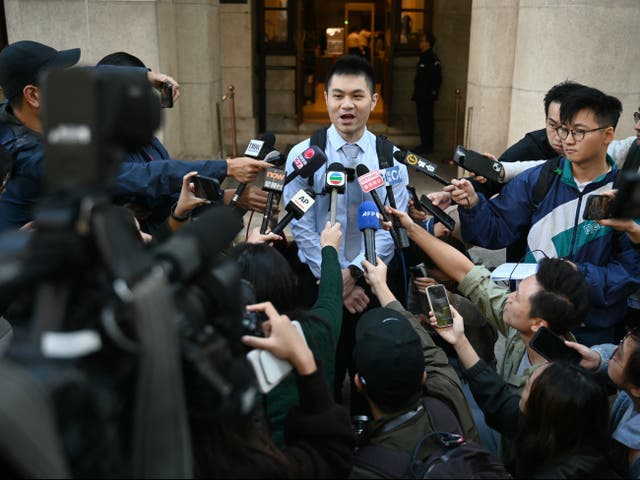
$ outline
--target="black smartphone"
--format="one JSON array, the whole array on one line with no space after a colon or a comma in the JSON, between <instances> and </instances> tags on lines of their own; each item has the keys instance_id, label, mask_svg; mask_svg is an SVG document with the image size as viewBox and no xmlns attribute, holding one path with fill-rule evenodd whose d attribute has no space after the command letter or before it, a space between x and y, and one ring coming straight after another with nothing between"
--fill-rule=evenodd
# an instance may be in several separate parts
<instances>
[{"instance_id":1,"label":"black smartphone","mask_svg":"<svg viewBox=\"0 0 640 480\"><path fill-rule=\"evenodd\" d=\"M441 284L437 284L426 287L425 291L429 302L430 309L434 314L436 321L436 327L446 327L453 324L453 318L445 287Z\"/></svg>"},{"instance_id":2,"label":"black smartphone","mask_svg":"<svg viewBox=\"0 0 640 480\"><path fill-rule=\"evenodd\" d=\"M452 218L441 209L433 204L429 198L425 195L422 195L420 199L420 205L432 215L435 217L435 221L439 221L447 228L452 231L454 230L456 224L454 219Z\"/></svg>"},{"instance_id":3,"label":"black smartphone","mask_svg":"<svg viewBox=\"0 0 640 480\"><path fill-rule=\"evenodd\" d=\"M161 107L166 108L173 108L173 85L169 82L164 82L160 88L160 99Z\"/></svg>"},{"instance_id":4,"label":"black smartphone","mask_svg":"<svg viewBox=\"0 0 640 480\"><path fill-rule=\"evenodd\" d=\"M424 207L421 205L415 189L414 187L410 185L406 185L406 188L409 194L410 198L413 202L415 208L424 211Z\"/></svg>"},{"instance_id":5,"label":"black smartphone","mask_svg":"<svg viewBox=\"0 0 640 480\"><path fill-rule=\"evenodd\" d=\"M588 220L598 220L608 218L610 218L610 210L611 198L601 195L590 195L587 199L586 205L583 214L583 219Z\"/></svg>"},{"instance_id":6,"label":"black smartphone","mask_svg":"<svg viewBox=\"0 0 640 480\"><path fill-rule=\"evenodd\" d=\"M454 153L453 162L469 171L493 181L498 182L502 182L502 177L501 173L503 168L501 163L489 157L474 151L466 149L459 145Z\"/></svg>"},{"instance_id":7,"label":"black smartphone","mask_svg":"<svg viewBox=\"0 0 640 480\"><path fill-rule=\"evenodd\" d=\"M530 347L551 362L558 361L572 363L579 363L581 359L581 355L575 350L567 346L562 338L553 333L545 327L540 327L530 342Z\"/></svg>"},{"instance_id":8,"label":"black smartphone","mask_svg":"<svg viewBox=\"0 0 640 480\"><path fill-rule=\"evenodd\" d=\"M222 195L221 196L220 182L216 179L200 175L196 175L191 179L194 185L194 192L197 197L210 200L212 202L216 202L220 200Z\"/></svg>"},{"instance_id":9,"label":"black smartphone","mask_svg":"<svg viewBox=\"0 0 640 480\"><path fill-rule=\"evenodd\" d=\"M640 218L640 173L622 170L618 175L616 182L618 190L616 194L615 201L610 205L610 218Z\"/></svg>"}]
</instances>

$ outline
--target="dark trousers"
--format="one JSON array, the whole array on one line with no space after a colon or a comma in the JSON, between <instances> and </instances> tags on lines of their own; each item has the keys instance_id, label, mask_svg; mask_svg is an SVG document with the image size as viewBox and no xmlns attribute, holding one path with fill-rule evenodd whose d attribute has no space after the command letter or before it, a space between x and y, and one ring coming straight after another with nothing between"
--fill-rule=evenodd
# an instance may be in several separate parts
<instances>
[{"instance_id":1,"label":"dark trousers","mask_svg":"<svg viewBox=\"0 0 640 480\"><path fill-rule=\"evenodd\" d=\"M433 152L434 146L434 106L433 101L416 101L416 109L418 126L420 134L421 144L424 153L429 153Z\"/></svg>"}]
</instances>

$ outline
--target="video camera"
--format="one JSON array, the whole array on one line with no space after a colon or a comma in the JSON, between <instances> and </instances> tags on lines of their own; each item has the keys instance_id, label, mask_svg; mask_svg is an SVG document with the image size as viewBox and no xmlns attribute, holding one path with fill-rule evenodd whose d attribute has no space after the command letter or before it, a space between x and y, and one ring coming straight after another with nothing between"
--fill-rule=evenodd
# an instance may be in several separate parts
<instances>
[{"instance_id":1,"label":"video camera","mask_svg":"<svg viewBox=\"0 0 640 480\"><path fill-rule=\"evenodd\" d=\"M14 327L14 341L6 355L41 384L51 401L64 457L73 476L191 477L193 472L188 418L213 418L231 422L245 421L252 409L257 392L253 373L241 342L244 305L238 294L241 279L237 267L219 255L241 229L241 219L228 207L215 208L156 248L146 249L139 240L136 229L124 208L111 206L107 189L117 173L124 151L147 144L160 124L160 106L143 70L99 67L55 71L42 78L45 153L44 182L46 195L35 210L35 232L14 232L0 237L0 305ZM23 419L30 412L7 412ZM18 473L30 472L14 464Z\"/></svg>"}]
</instances>

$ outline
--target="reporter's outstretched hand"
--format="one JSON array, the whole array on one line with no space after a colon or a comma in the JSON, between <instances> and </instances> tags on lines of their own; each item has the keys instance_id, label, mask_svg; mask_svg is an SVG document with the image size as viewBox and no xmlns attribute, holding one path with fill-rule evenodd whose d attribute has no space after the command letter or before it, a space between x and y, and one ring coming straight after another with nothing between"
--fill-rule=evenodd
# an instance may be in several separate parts
<instances>
[{"instance_id":1,"label":"reporter's outstretched hand","mask_svg":"<svg viewBox=\"0 0 640 480\"><path fill-rule=\"evenodd\" d=\"M173 103L175 104L180 96L180 86L177 81L168 75L162 73L150 71L147 74L149 80L156 89L160 89L165 82L171 83L173 87Z\"/></svg>"},{"instance_id":2,"label":"reporter's outstretched hand","mask_svg":"<svg viewBox=\"0 0 640 480\"><path fill-rule=\"evenodd\" d=\"M340 223L336 222L332 227L330 223L331 222L327 222L324 229L321 233L320 238L320 242L322 249L326 246L331 246L338 252L340 248L342 242L343 236Z\"/></svg>"},{"instance_id":3,"label":"reporter's outstretched hand","mask_svg":"<svg viewBox=\"0 0 640 480\"><path fill-rule=\"evenodd\" d=\"M565 345L575 350L580 354L581 358L579 365L584 368L591 371L595 370L600 366L601 362L601 357L599 353L586 346L576 342L565 341Z\"/></svg>"},{"instance_id":4,"label":"reporter's outstretched hand","mask_svg":"<svg viewBox=\"0 0 640 480\"><path fill-rule=\"evenodd\" d=\"M422 210L417 208L414 204L413 200L409 200L408 204L409 206L408 210L408 214L413 221L417 223L422 223L427 220L428 216L427 213Z\"/></svg>"},{"instance_id":5,"label":"reporter's outstretched hand","mask_svg":"<svg viewBox=\"0 0 640 480\"><path fill-rule=\"evenodd\" d=\"M450 186L444 186L444 190L451 193L452 200L458 204L466 208L473 208L478 202L479 198L471 182L465 179L453 179Z\"/></svg>"},{"instance_id":6,"label":"reporter's outstretched hand","mask_svg":"<svg viewBox=\"0 0 640 480\"><path fill-rule=\"evenodd\" d=\"M281 240L282 238L281 236L270 232L263 234L260 233L260 227L254 227L251 231L247 239L247 243L258 244L265 243L270 244L275 241Z\"/></svg>"},{"instance_id":7,"label":"reporter's outstretched hand","mask_svg":"<svg viewBox=\"0 0 640 480\"><path fill-rule=\"evenodd\" d=\"M175 215L182 216L186 215L194 209L200 206L212 203L207 199L196 197L194 185L192 182L193 177L197 175L198 171L192 171L183 176L182 186L177 204L175 210Z\"/></svg>"},{"instance_id":8,"label":"reporter's outstretched hand","mask_svg":"<svg viewBox=\"0 0 640 480\"><path fill-rule=\"evenodd\" d=\"M387 265L377 256L377 264L375 266L366 260L361 261L364 271L364 276L365 280L371 287L372 292L374 293L383 307L387 305L396 299L387 284Z\"/></svg>"},{"instance_id":9,"label":"reporter's outstretched hand","mask_svg":"<svg viewBox=\"0 0 640 480\"><path fill-rule=\"evenodd\" d=\"M410 233L413 228L417 227L416 223L412 220L408 213L398 210L389 206L385 206L385 209L388 215L392 215L398 218L402 226ZM381 222L382 227L386 230L392 229L391 223L387 222Z\"/></svg>"},{"instance_id":10,"label":"reporter's outstretched hand","mask_svg":"<svg viewBox=\"0 0 640 480\"><path fill-rule=\"evenodd\" d=\"M268 193L260 188L252 185L248 185L238 199L237 206L243 209L258 212L262 212L265 210L268 196ZM234 193L235 193L235 190L230 190Z\"/></svg>"},{"instance_id":11,"label":"reporter's outstretched hand","mask_svg":"<svg viewBox=\"0 0 640 480\"><path fill-rule=\"evenodd\" d=\"M444 210L451 205L451 194L448 192L443 190L443 191L429 193L427 196L432 203L436 206Z\"/></svg>"},{"instance_id":12,"label":"reporter's outstretched hand","mask_svg":"<svg viewBox=\"0 0 640 480\"><path fill-rule=\"evenodd\" d=\"M450 306L453 318L453 325L445 327L438 327L433 311L429 311L429 323L442 338L450 344L454 346L464 339L466 339L464 329L464 322L463 318L453 306Z\"/></svg>"},{"instance_id":13,"label":"reporter's outstretched hand","mask_svg":"<svg viewBox=\"0 0 640 480\"><path fill-rule=\"evenodd\" d=\"M263 327L266 337L264 338L246 335L242 337L242 342L249 347L267 350L279 358L290 362L300 375L308 375L315 372L317 368L313 354L300 334L286 315L280 315L270 301L245 307L250 311L263 312L267 315L269 320L263 323Z\"/></svg>"},{"instance_id":14,"label":"reporter's outstretched hand","mask_svg":"<svg viewBox=\"0 0 640 480\"><path fill-rule=\"evenodd\" d=\"M229 158L226 160L227 164L227 176L231 176L241 183L251 183L261 171L272 166L274 166L269 163L261 160L257 160L249 157L238 157L234 158Z\"/></svg>"},{"instance_id":15,"label":"reporter's outstretched hand","mask_svg":"<svg viewBox=\"0 0 640 480\"><path fill-rule=\"evenodd\" d=\"M370 300L363 288L357 285L355 285L346 296L343 297L343 303L346 309L352 314L359 313L363 312L366 308Z\"/></svg>"}]
</instances>

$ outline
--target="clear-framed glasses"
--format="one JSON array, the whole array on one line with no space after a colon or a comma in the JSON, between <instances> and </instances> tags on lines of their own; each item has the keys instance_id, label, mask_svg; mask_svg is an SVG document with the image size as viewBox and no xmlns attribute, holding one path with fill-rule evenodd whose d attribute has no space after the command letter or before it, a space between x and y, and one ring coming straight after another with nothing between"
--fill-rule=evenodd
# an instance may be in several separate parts
<instances>
[{"instance_id":1,"label":"clear-framed glasses","mask_svg":"<svg viewBox=\"0 0 640 480\"><path fill-rule=\"evenodd\" d=\"M556 132L561 139L562 140L566 140L570 132L576 142L581 142L584 138L586 133L588 133L606 129L608 126L601 127L589 130L577 129L568 129L562 126L556 128Z\"/></svg>"},{"instance_id":2,"label":"clear-framed glasses","mask_svg":"<svg viewBox=\"0 0 640 480\"><path fill-rule=\"evenodd\" d=\"M636 123L640 122L640 111L635 111L633 115L634 121Z\"/></svg>"}]
</instances>

